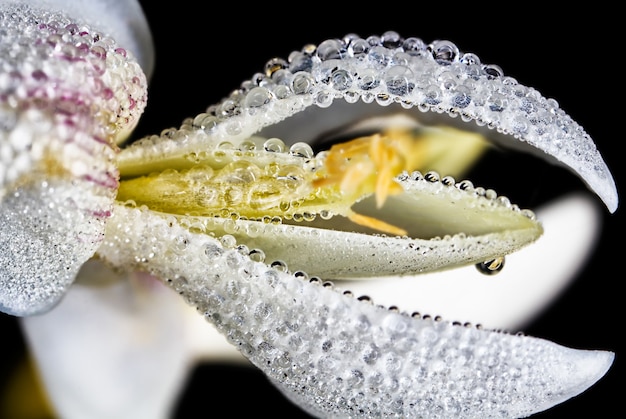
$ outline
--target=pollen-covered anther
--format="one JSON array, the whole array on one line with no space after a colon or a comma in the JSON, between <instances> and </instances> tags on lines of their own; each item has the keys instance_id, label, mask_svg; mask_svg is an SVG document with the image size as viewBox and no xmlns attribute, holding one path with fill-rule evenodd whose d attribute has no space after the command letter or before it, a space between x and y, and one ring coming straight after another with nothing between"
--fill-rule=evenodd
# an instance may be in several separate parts
<instances>
[{"instance_id":1,"label":"pollen-covered anther","mask_svg":"<svg viewBox=\"0 0 626 419\"><path fill-rule=\"evenodd\" d=\"M319 177L313 181L313 187L320 188L337 186L341 193L352 197L356 200L373 193L376 201L376 206L379 210L384 204L388 196L400 193L404 190L394 179L404 171L409 171L420 167L420 161L424 153L424 142L420 140L420 136L405 130L388 130L390 131L361 137L341 143L334 144L325 154L323 168L319 173ZM347 217L354 223L388 234L402 236L407 234L406 230L385 222L376 218L350 212Z\"/></svg>"},{"instance_id":2,"label":"pollen-covered anther","mask_svg":"<svg viewBox=\"0 0 626 419\"><path fill-rule=\"evenodd\" d=\"M325 158L323 169L320 173L320 177L313 182L314 187L327 187L337 183L343 193L360 196L375 193L377 208L382 207L389 195L400 193L403 188L393 179L403 171L410 171L420 167L420 158L423 154L424 143L420 141L420 137L413 135L408 131L394 130L383 133L376 133L370 136L365 136L331 146Z\"/></svg>"}]
</instances>

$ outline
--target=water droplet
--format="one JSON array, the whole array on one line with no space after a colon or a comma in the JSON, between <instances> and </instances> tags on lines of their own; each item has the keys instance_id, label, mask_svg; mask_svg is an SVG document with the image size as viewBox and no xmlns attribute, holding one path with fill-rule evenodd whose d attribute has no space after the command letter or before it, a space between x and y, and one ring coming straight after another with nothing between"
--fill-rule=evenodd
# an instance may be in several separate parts
<instances>
[{"instance_id":1,"label":"water droplet","mask_svg":"<svg viewBox=\"0 0 626 419\"><path fill-rule=\"evenodd\" d=\"M300 72L295 75L292 82L292 90L296 95L300 95L310 93L314 84L314 80L309 73Z\"/></svg>"},{"instance_id":2,"label":"water droplet","mask_svg":"<svg viewBox=\"0 0 626 419\"><path fill-rule=\"evenodd\" d=\"M276 260L270 264L270 267L277 270L282 272L286 272L288 269L286 262L285 262L281 260Z\"/></svg>"},{"instance_id":3,"label":"water droplet","mask_svg":"<svg viewBox=\"0 0 626 419\"><path fill-rule=\"evenodd\" d=\"M321 210L319 214L322 219L325 220L329 220L333 216L332 212L331 212L327 210Z\"/></svg>"},{"instance_id":4,"label":"water droplet","mask_svg":"<svg viewBox=\"0 0 626 419\"><path fill-rule=\"evenodd\" d=\"M502 270L504 266L505 259L504 256L482 262L475 265L478 271L486 275L494 275L498 273Z\"/></svg>"},{"instance_id":5,"label":"water droplet","mask_svg":"<svg viewBox=\"0 0 626 419\"><path fill-rule=\"evenodd\" d=\"M256 262L264 262L265 258L265 254L262 250L258 249L254 249L249 252L249 255L250 259Z\"/></svg>"},{"instance_id":6,"label":"water droplet","mask_svg":"<svg viewBox=\"0 0 626 419\"><path fill-rule=\"evenodd\" d=\"M503 76L504 74L503 70L500 67L496 65L484 65L482 71L486 74L489 79L493 79L498 78Z\"/></svg>"},{"instance_id":7,"label":"water droplet","mask_svg":"<svg viewBox=\"0 0 626 419\"><path fill-rule=\"evenodd\" d=\"M220 241L225 248L233 248L236 246L237 242L234 236L227 234L220 238Z\"/></svg>"},{"instance_id":8,"label":"water droplet","mask_svg":"<svg viewBox=\"0 0 626 419\"><path fill-rule=\"evenodd\" d=\"M205 254L209 259L213 259L218 257L222 255L224 251L221 247L216 244L212 243L207 243L204 248Z\"/></svg>"},{"instance_id":9,"label":"water droplet","mask_svg":"<svg viewBox=\"0 0 626 419\"><path fill-rule=\"evenodd\" d=\"M472 191L474 188L473 184L471 181L467 180L464 180L459 183L459 189L467 191Z\"/></svg>"},{"instance_id":10,"label":"water droplet","mask_svg":"<svg viewBox=\"0 0 626 419\"><path fill-rule=\"evenodd\" d=\"M424 175L424 179L430 182L435 183L439 181L440 179L438 172L430 171Z\"/></svg>"},{"instance_id":11,"label":"water droplet","mask_svg":"<svg viewBox=\"0 0 626 419\"><path fill-rule=\"evenodd\" d=\"M346 49L342 42L336 39L330 39L321 43L318 47L316 52L318 57L323 61L334 59L342 59L346 52Z\"/></svg>"},{"instance_id":12,"label":"water droplet","mask_svg":"<svg viewBox=\"0 0 626 419\"><path fill-rule=\"evenodd\" d=\"M413 77L414 79L413 73L410 68L402 65L397 65L388 70L385 76L385 81L388 91L393 94L400 96L410 94L414 87Z\"/></svg>"},{"instance_id":13,"label":"water droplet","mask_svg":"<svg viewBox=\"0 0 626 419\"><path fill-rule=\"evenodd\" d=\"M334 89L342 91L348 89L352 84L352 77L349 72L343 69L340 69L333 72L331 76L332 86Z\"/></svg>"},{"instance_id":14,"label":"water droplet","mask_svg":"<svg viewBox=\"0 0 626 419\"><path fill-rule=\"evenodd\" d=\"M284 59L280 58L274 58L270 60L265 64L265 74L269 77L273 75L276 71L287 68L289 65Z\"/></svg>"},{"instance_id":15,"label":"water droplet","mask_svg":"<svg viewBox=\"0 0 626 419\"><path fill-rule=\"evenodd\" d=\"M369 50L370 46L366 40L360 38L358 39L351 40L348 50L352 56L357 57L362 57L366 55Z\"/></svg>"},{"instance_id":16,"label":"water droplet","mask_svg":"<svg viewBox=\"0 0 626 419\"><path fill-rule=\"evenodd\" d=\"M470 53L465 53L460 59L461 62L468 65L476 65L481 63L479 58L476 54Z\"/></svg>"},{"instance_id":17,"label":"water droplet","mask_svg":"<svg viewBox=\"0 0 626 419\"><path fill-rule=\"evenodd\" d=\"M297 142L291 146L289 151L292 155L301 157L310 158L314 157L314 153L311 146L305 142Z\"/></svg>"},{"instance_id":18,"label":"water droplet","mask_svg":"<svg viewBox=\"0 0 626 419\"><path fill-rule=\"evenodd\" d=\"M309 278L308 274L302 271L296 271L293 275L295 276L293 277L304 280L308 280Z\"/></svg>"},{"instance_id":19,"label":"water droplet","mask_svg":"<svg viewBox=\"0 0 626 419\"><path fill-rule=\"evenodd\" d=\"M358 87L363 90L370 90L374 89L379 86L380 82L379 78L379 74L373 69L366 69L361 71L358 77Z\"/></svg>"},{"instance_id":20,"label":"water droplet","mask_svg":"<svg viewBox=\"0 0 626 419\"><path fill-rule=\"evenodd\" d=\"M453 186L455 185L455 181L454 177L450 176L444 176L446 177L442 178L442 183L447 186Z\"/></svg>"},{"instance_id":21,"label":"water droplet","mask_svg":"<svg viewBox=\"0 0 626 419\"><path fill-rule=\"evenodd\" d=\"M457 60L459 56L459 51L456 45L448 40L443 40L433 42L430 48L432 55L436 62L443 65L447 65Z\"/></svg>"},{"instance_id":22,"label":"water droplet","mask_svg":"<svg viewBox=\"0 0 626 419\"><path fill-rule=\"evenodd\" d=\"M397 32L393 31L386 31L381 37L381 42L383 46L390 49L397 48L402 44L403 40L401 36Z\"/></svg>"},{"instance_id":23,"label":"water droplet","mask_svg":"<svg viewBox=\"0 0 626 419\"><path fill-rule=\"evenodd\" d=\"M244 101L244 106L248 108L257 108L262 106L270 102L272 98L272 96L269 90L263 87L257 87L248 92Z\"/></svg>"},{"instance_id":24,"label":"water droplet","mask_svg":"<svg viewBox=\"0 0 626 419\"><path fill-rule=\"evenodd\" d=\"M284 152L286 147L283 141L278 138L271 138L266 141L265 142L263 146L266 151L271 152Z\"/></svg>"}]
</instances>

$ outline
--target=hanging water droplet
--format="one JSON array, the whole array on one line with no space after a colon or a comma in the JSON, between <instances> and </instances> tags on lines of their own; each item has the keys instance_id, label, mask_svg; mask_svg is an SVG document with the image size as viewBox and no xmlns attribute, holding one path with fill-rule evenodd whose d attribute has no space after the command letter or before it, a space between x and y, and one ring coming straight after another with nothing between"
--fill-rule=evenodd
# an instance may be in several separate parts
<instances>
[{"instance_id":1,"label":"hanging water droplet","mask_svg":"<svg viewBox=\"0 0 626 419\"><path fill-rule=\"evenodd\" d=\"M333 216L332 212L331 212L327 210L321 210L319 214L320 216L323 220L328 220L332 218Z\"/></svg>"},{"instance_id":2,"label":"hanging water droplet","mask_svg":"<svg viewBox=\"0 0 626 419\"><path fill-rule=\"evenodd\" d=\"M486 275L494 275L498 273L503 269L505 260L504 256L498 257L493 259L482 262L475 265L478 271Z\"/></svg>"}]
</instances>

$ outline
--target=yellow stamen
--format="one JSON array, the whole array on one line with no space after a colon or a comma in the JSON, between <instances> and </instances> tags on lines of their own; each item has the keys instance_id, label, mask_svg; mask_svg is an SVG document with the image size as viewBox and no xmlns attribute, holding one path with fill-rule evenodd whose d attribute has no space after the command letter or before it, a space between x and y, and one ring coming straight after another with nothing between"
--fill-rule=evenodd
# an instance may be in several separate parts
<instances>
[{"instance_id":1,"label":"yellow stamen","mask_svg":"<svg viewBox=\"0 0 626 419\"><path fill-rule=\"evenodd\" d=\"M390 224L378 219L353 212L348 217L351 221L359 225L366 227L371 228L378 231L392 235L403 236L407 235L407 231L403 229Z\"/></svg>"}]
</instances>

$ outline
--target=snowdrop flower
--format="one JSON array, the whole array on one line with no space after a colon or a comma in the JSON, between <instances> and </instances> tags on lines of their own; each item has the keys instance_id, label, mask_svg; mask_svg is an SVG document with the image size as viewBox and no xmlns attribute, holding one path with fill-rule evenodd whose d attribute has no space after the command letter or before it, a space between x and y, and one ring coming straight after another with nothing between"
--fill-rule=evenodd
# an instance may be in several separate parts
<instances>
[{"instance_id":1,"label":"snowdrop flower","mask_svg":"<svg viewBox=\"0 0 626 419\"><path fill-rule=\"evenodd\" d=\"M196 319L203 318L300 408L318 417L525 417L578 395L601 378L612 365L613 352L570 349L542 339L494 331L517 325L538 310L570 274L571 259L557 263L558 272L543 272L547 284L502 310L469 313L462 323L405 310L394 302L382 304L382 291L460 282L481 271L505 276L511 288L489 290L506 298L532 271L527 262L543 246L552 246L569 219L551 215L558 205L532 211L519 208L505 197L457 177L493 144L535 154L574 171L613 213L619 202L612 176L588 134L552 100L504 75L501 69L459 49L448 40L428 43L391 32L365 38L354 35L306 46L285 59L274 59L225 99L176 127L123 146L144 109L152 63L149 32L134 1L82 1L66 8L65 2L41 0L28 3L0 1L2 72L0 76L0 200L0 309L20 317L56 409L64 417L166 417L191 363L202 353L187 331L191 306ZM596 229L580 230L582 245L572 255L584 255ZM95 349L104 357L98 366L86 355ZM443 277L428 283L429 272L443 272ZM574 211L572 220L596 216ZM508 318L490 318L490 313L508 313ZM93 396L106 387L106 398ZM436 292L452 297L447 287Z\"/></svg>"}]
</instances>

